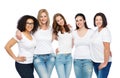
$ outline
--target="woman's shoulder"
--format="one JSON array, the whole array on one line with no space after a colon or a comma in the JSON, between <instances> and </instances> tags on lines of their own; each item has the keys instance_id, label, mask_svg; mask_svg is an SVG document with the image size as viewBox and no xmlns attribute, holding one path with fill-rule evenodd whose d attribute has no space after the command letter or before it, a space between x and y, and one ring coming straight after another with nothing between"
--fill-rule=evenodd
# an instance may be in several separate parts
<instances>
[{"instance_id":1,"label":"woman's shoulder","mask_svg":"<svg viewBox=\"0 0 120 78\"><path fill-rule=\"evenodd\" d=\"M103 30L105 31L109 31L109 28L108 27L104 27Z\"/></svg>"},{"instance_id":2,"label":"woman's shoulder","mask_svg":"<svg viewBox=\"0 0 120 78\"><path fill-rule=\"evenodd\" d=\"M93 32L94 30L91 28L87 30L89 30L89 31Z\"/></svg>"},{"instance_id":3,"label":"woman's shoulder","mask_svg":"<svg viewBox=\"0 0 120 78\"><path fill-rule=\"evenodd\" d=\"M90 33L92 33L96 30L94 30L92 28L88 29L89 34Z\"/></svg>"},{"instance_id":4,"label":"woman's shoulder","mask_svg":"<svg viewBox=\"0 0 120 78\"><path fill-rule=\"evenodd\" d=\"M103 34L105 32L110 32L109 28L105 27L102 29Z\"/></svg>"}]
</instances>

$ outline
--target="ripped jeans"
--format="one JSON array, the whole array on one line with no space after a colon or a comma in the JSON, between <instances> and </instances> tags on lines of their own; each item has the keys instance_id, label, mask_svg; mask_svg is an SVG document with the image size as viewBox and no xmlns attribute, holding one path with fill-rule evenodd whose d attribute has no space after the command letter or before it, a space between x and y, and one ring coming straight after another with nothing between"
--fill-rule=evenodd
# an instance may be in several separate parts
<instances>
[{"instance_id":1,"label":"ripped jeans","mask_svg":"<svg viewBox=\"0 0 120 78\"><path fill-rule=\"evenodd\" d=\"M93 62L89 59L74 59L74 70L76 78L92 78L93 66Z\"/></svg>"},{"instance_id":2,"label":"ripped jeans","mask_svg":"<svg viewBox=\"0 0 120 78\"><path fill-rule=\"evenodd\" d=\"M34 67L39 77L40 78L50 78L53 68L55 64L55 54L45 54L43 55L34 55L33 64L34 62Z\"/></svg>"}]
</instances>

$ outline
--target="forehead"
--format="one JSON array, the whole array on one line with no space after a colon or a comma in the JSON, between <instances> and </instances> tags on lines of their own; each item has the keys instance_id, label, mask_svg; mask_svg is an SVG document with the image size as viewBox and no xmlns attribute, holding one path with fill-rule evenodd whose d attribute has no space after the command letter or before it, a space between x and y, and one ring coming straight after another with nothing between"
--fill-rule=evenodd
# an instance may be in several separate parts
<instances>
[{"instance_id":1,"label":"forehead","mask_svg":"<svg viewBox=\"0 0 120 78\"><path fill-rule=\"evenodd\" d=\"M29 20L28 18L26 22L33 22L33 19L29 18Z\"/></svg>"},{"instance_id":2,"label":"forehead","mask_svg":"<svg viewBox=\"0 0 120 78\"><path fill-rule=\"evenodd\" d=\"M46 16L48 15L44 12L43 12L39 15L42 16Z\"/></svg>"},{"instance_id":3,"label":"forehead","mask_svg":"<svg viewBox=\"0 0 120 78\"><path fill-rule=\"evenodd\" d=\"M82 16L78 16L77 15L76 20L79 19L83 19L83 17Z\"/></svg>"},{"instance_id":4,"label":"forehead","mask_svg":"<svg viewBox=\"0 0 120 78\"><path fill-rule=\"evenodd\" d=\"M58 20L62 18L61 16L56 16L56 20Z\"/></svg>"},{"instance_id":5,"label":"forehead","mask_svg":"<svg viewBox=\"0 0 120 78\"><path fill-rule=\"evenodd\" d=\"M102 17L100 16L96 16L96 19L102 19Z\"/></svg>"}]
</instances>

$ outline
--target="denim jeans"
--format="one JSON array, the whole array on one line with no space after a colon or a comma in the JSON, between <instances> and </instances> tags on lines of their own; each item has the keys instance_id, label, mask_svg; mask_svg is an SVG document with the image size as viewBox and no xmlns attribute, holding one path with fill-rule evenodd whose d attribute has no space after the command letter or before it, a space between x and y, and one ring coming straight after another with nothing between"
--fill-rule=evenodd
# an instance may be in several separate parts
<instances>
[{"instance_id":1,"label":"denim jeans","mask_svg":"<svg viewBox=\"0 0 120 78\"><path fill-rule=\"evenodd\" d=\"M93 66L93 62L89 59L74 59L74 70L76 78L92 78Z\"/></svg>"},{"instance_id":2,"label":"denim jeans","mask_svg":"<svg viewBox=\"0 0 120 78\"><path fill-rule=\"evenodd\" d=\"M35 69L39 77L40 78L50 78L53 68L55 64L55 54L46 54L42 55L34 55L33 61Z\"/></svg>"},{"instance_id":3,"label":"denim jeans","mask_svg":"<svg viewBox=\"0 0 120 78\"><path fill-rule=\"evenodd\" d=\"M34 68L33 63L29 64L23 64L16 62L15 61L15 66L17 71L19 74L21 78L34 78L33 71L34 73Z\"/></svg>"},{"instance_id":4,"label":"denim jeans","mask_svg":"<svg viewBox=\"0 0 120 78\"><path fill-rule=\"evenodd\" d=\"M93 66L94 64L94 70L97 76L97 78L107 78L107 76L108 76L111 65L111 62L108 62L107 66L100 70L99 71L98 66L101 64L99 63L95 63L94 61Z\"/></svg>"},{"instance_id":5,"label":"denim jeans","mask_svg":"<svg viewBox=\"0 0 120 78\"><path fill-rule=\"evenodd\" d=\"M71 54L59 54L57 55L56 56L56 60L55 65L58 76L58 78L69 78L71 70L72 64L72 58Z\"/></svg>"}]
</instances>

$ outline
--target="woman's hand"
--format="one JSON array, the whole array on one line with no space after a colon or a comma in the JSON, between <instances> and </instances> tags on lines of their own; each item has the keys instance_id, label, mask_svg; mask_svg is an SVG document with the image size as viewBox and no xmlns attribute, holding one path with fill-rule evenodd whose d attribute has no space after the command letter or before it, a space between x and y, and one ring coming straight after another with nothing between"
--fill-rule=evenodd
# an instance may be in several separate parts
<instances>
[{"instance_id":1,"label":"woman's hand","mask_svg":"<svg viewBox=\"0 0 120 78\"><path fill-rule=\"evenodd\" d=\"M22 56L19 56L15 58L15 61L19 62L23 62L26 61L26 57Z\"/></svg>"},{"instance_id":2,"label":"woman's hand","mask_svg":"<svg viewBox=\"0 0 120 78\"><path fill-rule=\"evenodd\" d=\"M56 54L59 53L58 47L56 50Z\"/></svg>"},{"instance_id":3,"label":"woman's hand","mask_svg":"<svg viewBox=\"0 0 120 78\"><path fill-rule=\"evenodd\" d=\"M98 68L100 70L107 66L107 63L101 63Z\"/></svg>"}]
</instances>

